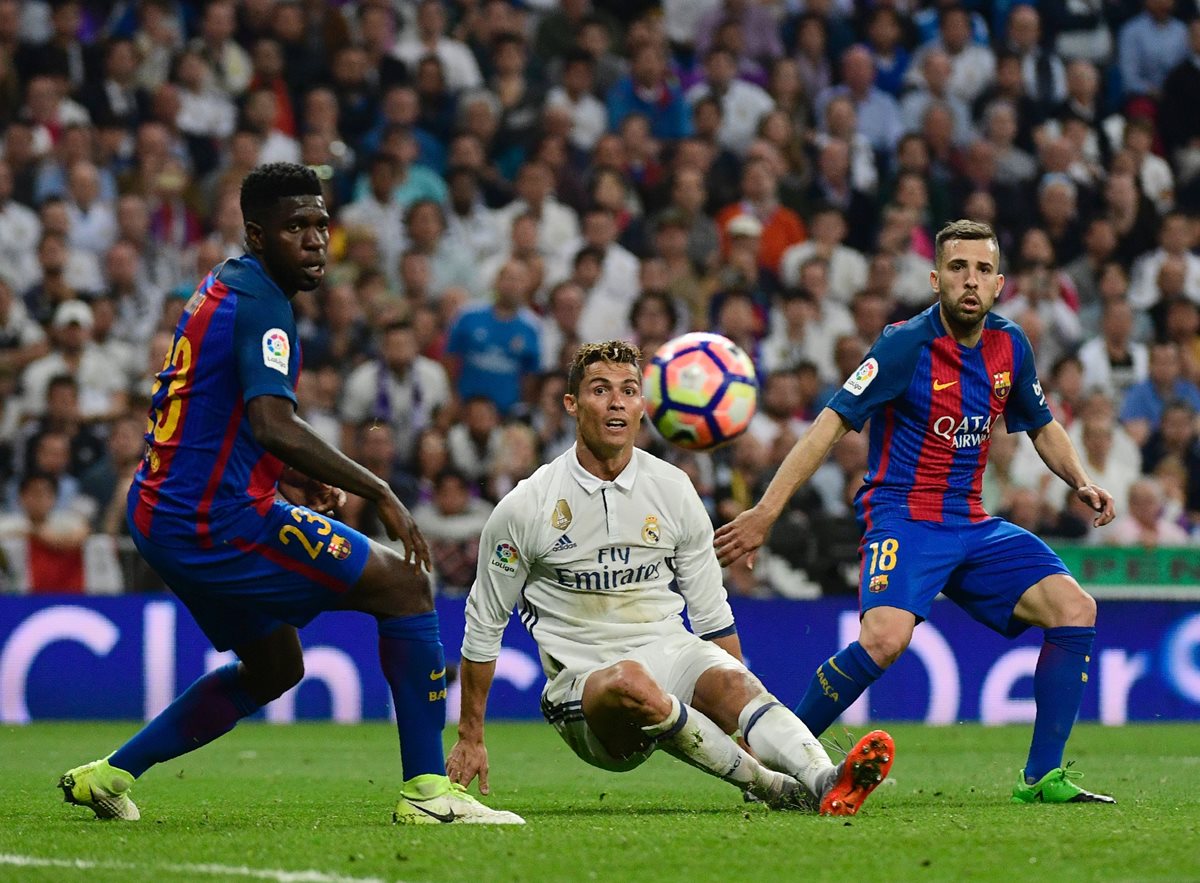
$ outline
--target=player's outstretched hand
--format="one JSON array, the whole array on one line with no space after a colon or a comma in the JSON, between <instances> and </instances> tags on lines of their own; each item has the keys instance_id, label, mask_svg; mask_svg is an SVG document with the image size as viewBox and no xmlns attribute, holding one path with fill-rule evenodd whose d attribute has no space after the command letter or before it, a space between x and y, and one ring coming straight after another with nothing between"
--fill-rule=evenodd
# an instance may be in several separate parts
<instances>
[{"instance_id":1,"label":"player's outstretched hand","mask_svg":"<svg viewBox=\"0 0 1200 883\"><path fill-rule=\"evenodd\" d=\"M725 567L735 563L744 555L749 555L747 566L753 570L757 549L762 546L773 520L755 506L741 513L732 521L724 525L716 531L714 538L714 546L720 565Z\"/></svg>"},{"instance_id":2,"label":"player's outstretched hand","mask_svg":"<svg viewBox=\"0 0 1200 883\"><path fill-rule=\"evenodd\" d=\"M1108 491L1101 487L1093 484L1088 484L1079 488L1076 492L1079 498L1091 508L1098 513L1093 522L1093 527L1099 527L1110 523L1115 517L1115 506L1113 497Z\"/></svg>"},{"instance_id":3,"label":"player's outstretched hand","mask_svg":"<svg viewBox=\"0 0 1200 883\"><path fill-rule=\"evenodd\" d=\"M467 788L478 775L480 794L487 795L490 791L488 780L488 755L483 741L465 741L460 739L451 750L446 763L447 774L451 781Z\"/></svg>"},{"instance_id":4,"label":"player's outstretched hand","mask_svg":"<svg viewBox=\"0 0 1200 883\"><path fill-rule=\"evenodd\" d=\"M390 491L378 503L378 515L390 539L399 541L404 545L406 562L424 567L425 571L432 571L431 560L428 547L410 512Z\"/></svg>"}]
</instances>

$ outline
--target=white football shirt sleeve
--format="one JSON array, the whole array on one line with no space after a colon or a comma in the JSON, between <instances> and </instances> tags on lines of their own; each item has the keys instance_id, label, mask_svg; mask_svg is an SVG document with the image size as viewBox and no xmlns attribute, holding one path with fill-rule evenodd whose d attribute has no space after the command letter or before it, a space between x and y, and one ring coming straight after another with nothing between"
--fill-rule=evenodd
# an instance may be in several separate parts
<instances>
[{"instance_id":1,"label":"white football shirt sleeve","mask_svg":"<svg viewBox=\"0 0 1200 883\"><path fill-rule=\"evenodd\" d=\"M723 583L722 572L713 547L713 528L701 501L690 481L681 482L681 496L680 513L685 532L681 537L676 550L675 573L679 588L686 602L688 617L693 633L705 638L719 637L734 631L734 619Z\"/></svg>"},{"instance_id":2,"label":"white football shirt sleeve","mask_svg":"<svg viewBox=\"0 0 1200 883\"><path fill-rule=\"evenodd\" d=\"M529 573L529 563L525 546L525 531L520 523L523 494L514 491L508 494L491 513L484 527L480 541L476 579L468 596L465 612L465 630L461 652L464 658L477 662L489 662L498 658L503 633Z\"/></svg>"}]
</instances>

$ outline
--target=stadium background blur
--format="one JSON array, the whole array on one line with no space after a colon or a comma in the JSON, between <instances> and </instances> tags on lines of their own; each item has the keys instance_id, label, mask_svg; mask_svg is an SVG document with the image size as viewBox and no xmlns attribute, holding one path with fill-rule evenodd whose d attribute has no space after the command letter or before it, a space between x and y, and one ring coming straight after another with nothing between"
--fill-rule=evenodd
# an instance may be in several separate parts
<instances>
[{"instance_id":1,"label":"stadium background blur","mask_svg":"<svg viewBox=\"0 0 1200 883\"><path fill-rule=\"evenodd\" d=\"M126 539L124 495L140 457L150 386L187 297L215 263L243 252L238 184L257 163L291 159L318 169L335 224L326 284L294 299L304 352L299 411L321 434L391 482L432 543L441 595L464 595L473 579L479 531L494 501L574 440L562 406L564 360L578 342L621 335L650 350L683 330L718 330L752 353L761 376L760 413L743 439L711 456L680 453L645 428L644 445L690 472L717 526L754 502L780 460L885 326L927 306L935 230L957 216L986 220L998 230L1008 282L996 310L1020 322L1034 343L1044 390L1096 481L1114 493L1120 519L1101 532L1041 464L1026 437L994 432L984 505L1054 542L1162 548L1200 543L1200 218L1200 3L1165 0L1058 0L1042 4L712 0L467 0L51 2L0 0L0 591L113 593L162 590ZM758 568L727 572L731 595L802 597L854 592L858 535L849 504L865 470L865 439L850 433L781 521ZM342 516L367 534L385 540L371 506L352 498Z\"/></svg>"}]
</instances>

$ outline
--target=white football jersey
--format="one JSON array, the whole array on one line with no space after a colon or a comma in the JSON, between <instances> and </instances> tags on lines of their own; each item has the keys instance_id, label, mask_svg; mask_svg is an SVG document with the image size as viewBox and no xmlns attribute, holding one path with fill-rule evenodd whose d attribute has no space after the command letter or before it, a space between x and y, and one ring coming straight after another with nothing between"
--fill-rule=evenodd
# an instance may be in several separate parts
<instances>
[{"instance_id":1,"label":"white football jersey","mask_svg":"<svg viewBox=\"0 0 1200 883\"><path fill-rule=\"evenodd\" d=\"M494 660L499 654L502 634L514 607L539 647L543 669L549 679L564 669L590 669L621 658L634 648L686 630L681 616L685 602L692 631L704 638L733 633L733 618L712 544L713 530L706 512L687 474L639 448L616 480L606 482L584 470L573 447L523 481L499 503L482 533L476 579L467 602L462 656L478 663Z\"/></svg>"}]
</instances>

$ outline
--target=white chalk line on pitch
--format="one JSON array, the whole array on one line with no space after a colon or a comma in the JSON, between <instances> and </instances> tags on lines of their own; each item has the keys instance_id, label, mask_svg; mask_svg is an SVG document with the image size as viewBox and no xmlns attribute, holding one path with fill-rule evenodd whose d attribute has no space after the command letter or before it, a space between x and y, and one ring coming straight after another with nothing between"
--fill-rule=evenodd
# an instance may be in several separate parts
<instances>
[{"instance_id":1,"label":"white chalk line on pitch","mask_svg":"<svg viewBox=\"0 0 1200 883\"><path fill-rule=\"evenodd\" d=\"M386 883L382 879L373 877L351 877L314 870L289 871L281 869L257 868L206 863L136 863L117 861L98 861L82 859L60 859L13 854L0 853L0 866L71 869L80 871L99 870L156 871L184 874L249 878L276 881L280 883Z\"/></svg>"}]
</instances>

